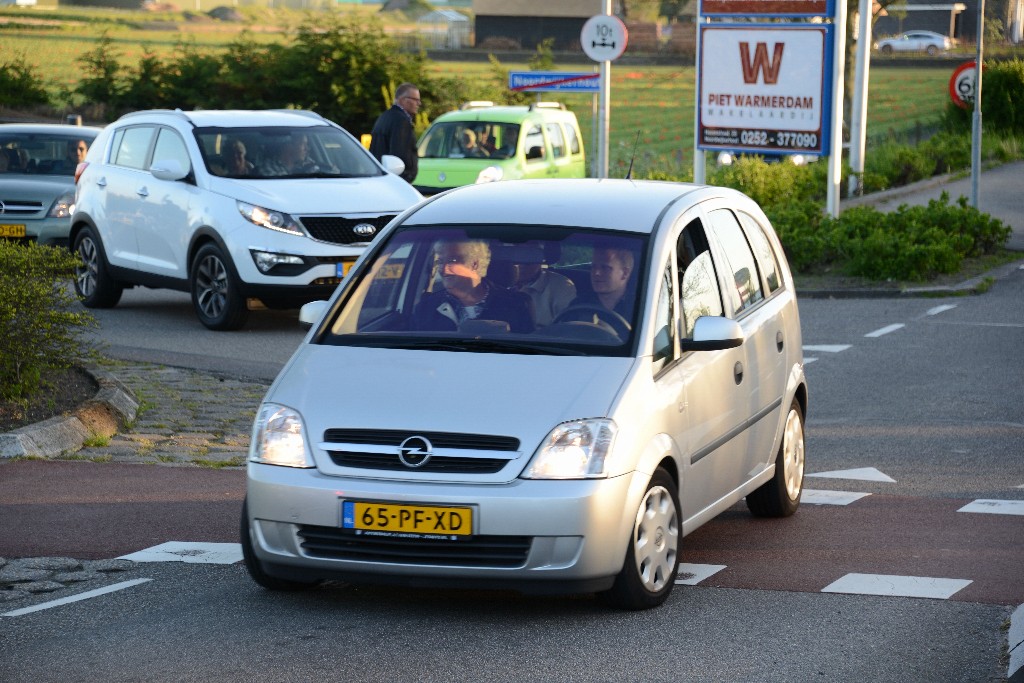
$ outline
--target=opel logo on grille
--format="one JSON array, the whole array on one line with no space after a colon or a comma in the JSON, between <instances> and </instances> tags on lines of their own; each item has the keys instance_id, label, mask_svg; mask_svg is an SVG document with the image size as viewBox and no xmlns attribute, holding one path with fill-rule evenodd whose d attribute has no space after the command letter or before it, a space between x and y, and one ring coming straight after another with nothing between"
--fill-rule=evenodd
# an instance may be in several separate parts
<instances>
[{"instance_id":1,"label":"opel logo on grille","mask_svg":"<svg viewBox=\"0 0 1024 683\"><path fill-rule=\"evenodd\" d=\"M439 182L443 182L446 181L447 175L446 177L446 173L442 172L438 173L438 178Z\"/></svg>"},{"instance_id":2,"label":"opel logo on grille","mask_svg":"<svg viewBox=\"0 0 1024 683\"><path fill-rule=\"evenodd\" d=\"M367 223L360 223L354 226L353 231L357 236L364 237L372 237L376 232L377 228L373 224Z\"/></svg>"},{"instance_id":3,"label":"opel logo on grille","mask_svg":"<svg viewBox=\"0 0 1024 683\"><path fill-rule=\"evenodd\" d=\"M3 214L5 211L5 205L3 201L0 201L0 214Z\"/></svg>"},{"instance_id":4,"label":"opel logo on grille","mask_svg":"<svg viewBox=\"0 0 1024 683\"><path fill-rule=\"evenodd\" d=\"M404 440L400 445L398 449L398 456L400 461L406 466L410 468L417 468L426 464L432 456L432 444L427 438L420 436L413 436Z\"/></svg>"}]
</instances>

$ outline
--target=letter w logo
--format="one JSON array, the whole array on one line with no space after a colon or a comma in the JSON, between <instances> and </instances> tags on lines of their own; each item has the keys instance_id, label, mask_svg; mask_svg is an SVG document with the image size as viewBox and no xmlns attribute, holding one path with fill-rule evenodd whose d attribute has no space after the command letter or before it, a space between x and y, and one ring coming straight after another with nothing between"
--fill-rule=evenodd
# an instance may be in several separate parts
<instances>
[{"instance_id":1,"label":"letter w logo","mask_svg":"<svg viewBox=\"0 0 1024 683\"><path fill-rule=\"evenodd\" d=\"M773 85L777 83L784 47L784 43L775 43L772 59L768 60L767 43L757 42L753 59L750 56L749 43L741 42L740 47L741 60L743 71L743 77L745 84L757 83L758 72L763 73L763 80L766 85Z\"/></svg>"}]
</instances>

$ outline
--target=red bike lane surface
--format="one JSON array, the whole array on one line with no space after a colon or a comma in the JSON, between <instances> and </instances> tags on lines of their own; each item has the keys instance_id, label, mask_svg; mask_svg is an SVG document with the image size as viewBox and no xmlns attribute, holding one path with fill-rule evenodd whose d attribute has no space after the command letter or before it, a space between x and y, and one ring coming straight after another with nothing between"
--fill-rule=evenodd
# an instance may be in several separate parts
<instances>
[{"instance_id":1,"label":"red bike lane surface","mask_svg":"<svg viewBox=\"0 0 1024 683\"><path fill-rule=\"evenodd\" d=\"M81 559L110 559L172 540L198 542L237 542L240 513L245 492L245 471L129 464L29 460L0 463L0 558L59 556Z\"/></svg>"}]
</instances>

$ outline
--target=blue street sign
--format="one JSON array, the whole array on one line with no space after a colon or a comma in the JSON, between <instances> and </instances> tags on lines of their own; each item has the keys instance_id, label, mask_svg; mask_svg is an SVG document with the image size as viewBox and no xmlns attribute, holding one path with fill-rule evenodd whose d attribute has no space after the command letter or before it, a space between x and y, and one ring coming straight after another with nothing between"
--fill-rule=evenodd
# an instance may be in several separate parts
<instances>
[{"instance_id":1,"label":"blue street sign","mask_svg":"<svg viewBox=\"0 0 1024 683\"><path fill-rule=\"evenodd\" d=\"M573 73L567 72L514 71L509 73L509 89L515 91L537 92L548 91L587 93L595 93L600 91L599 73L593 72Z\"/></svg>"}]
</instances>

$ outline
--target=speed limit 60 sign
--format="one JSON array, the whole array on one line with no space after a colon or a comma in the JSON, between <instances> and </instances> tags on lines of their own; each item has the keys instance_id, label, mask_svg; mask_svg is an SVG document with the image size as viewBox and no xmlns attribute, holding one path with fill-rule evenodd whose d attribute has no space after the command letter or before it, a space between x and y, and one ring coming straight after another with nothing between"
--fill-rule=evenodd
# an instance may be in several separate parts
<instances>
[{"instance_id":1,"label":"speed limit 60 sign","mask_svg":"<svg viewBox=\"0 0 1024 683\"><path fill-rule=\"evenodd\" d=\"M967 109L973 106L976 87L976 64L974 60L960 65L953 73L949 82L949 91L953 103L962 108Z\"/></svg>"}]
</instances>

